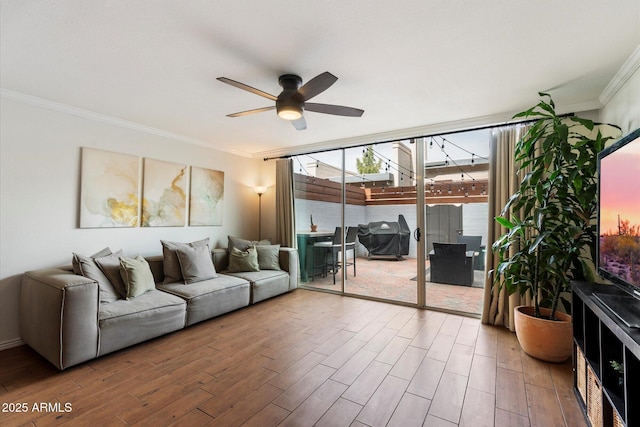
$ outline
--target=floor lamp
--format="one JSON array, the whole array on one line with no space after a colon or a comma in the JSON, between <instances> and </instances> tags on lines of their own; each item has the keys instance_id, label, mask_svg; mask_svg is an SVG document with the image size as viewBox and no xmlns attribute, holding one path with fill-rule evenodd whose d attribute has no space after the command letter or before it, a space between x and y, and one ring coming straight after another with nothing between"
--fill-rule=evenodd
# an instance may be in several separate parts
<instances>
[{"instance_id":1,"label":"floor lamp","mask_svg":"<svg viewBox=\"0 0 640 427\"><path fill-rule=\"evenodd\" d=\"M257 240L261 240L261 196L266 192L267 188L266 186L256 186L255 188L254 186L254 191L258 194L259 198L259 239Z\"/></svg>"}]
</instances>

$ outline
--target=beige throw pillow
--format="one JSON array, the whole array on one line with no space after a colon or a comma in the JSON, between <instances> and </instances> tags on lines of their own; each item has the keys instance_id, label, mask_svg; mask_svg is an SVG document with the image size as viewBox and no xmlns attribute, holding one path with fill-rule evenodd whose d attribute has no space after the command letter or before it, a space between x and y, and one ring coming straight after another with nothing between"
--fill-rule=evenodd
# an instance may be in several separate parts
<instances>
[{"instance_id":1,"label":"beige throw pillow","mask_svg":"<svg viewBox=\"0 0 640 427\"><path fill-rule=\"evenodd\" d=\"M154 279L149 264L142 256L139 255L134 258L120 258L120 266L119 270L126 289L126 299L134 298L150 290L155 289Z\"/></svg>"},{"instance_id":2,"label":"beige throw pillow","mask_svg":"<svg viewBox=\"0 0 640 427\"><path fill-rule=\"evenodd\" d=\"M109 303L122 298L105 275L100 269L94 259L111 254L111 250L107 247L99 252L89 257L73 253L73 257L72 262L75 273L95 281L98 283L100 294L100 303Z\"/></svg>"},{"instance_id":3,"label":"beige throw pillow","mask_svg":"<svg viewBox=\"0 0 640 427\"><path fill-rule=\"evenodd\" d=\"M256 241L252 241L231 236L228 236L228 251L231 253L234 248L238 249L241 251L246 251L249 247L259 245L269 245L271 244L270 240L265 239L265 240Z\"/></svg>"},{"instance_id":4,"label":"beige throw pillow","mask_svg":"<svg viewBox=\"0 0 640 427\"><path fill-rule=\"evenodd\" d=\"M112 254L103 257L95 258L96 263L107 278L113 287L122 298L126 298L126 294L127 294L124 282L120 274L120 258L124 255L122 249Z\"/></svg>"},{"instance_id":5,"label":"beige throw pillow","mask_svg":"<svg viewBox=\"0 0 640 427\"><path fill-rule=\"evenodd\" d=\"M229 255L229 272L241 272L260 271L256 248L252 246L245 251L240 250L236 248L232 249Z\"/></svg>"},{"instance_id":6,"label":"beige throw pillow","mask_svg":"<svg viewBox=\"0 0 640 427\"><path fill-rule=\"evenodd\" d=\"M279 259L279 255L280 245L256 245L255 248L256 248L259 265L260 270L281 270L280 265Z\"/></svg>"},{"instance_id":7,"label":"beige throw pillow","mask_svg":"<svg viewBox=\"0 0 640 427\"><path fill-rule=\"evenodd\" d=\"M180 282L184 280L181 269L180 263L177 256L176 251L179 247L196 247L209 246L209 237L201 240L188 243L184 243L161 240L161 243L163 247L163 260L164 284Z\"/></svg>"},{"instance_id":8,"label":"beige throw pillow","mask_svg":"<svg viewBox=\"0 0 640 427\"><path fill-rule=\"evenodd\" d=\"M176 252L180 265L185 284L193 283L218 277L212 260L211 252L208 246L190 247L192 246L182 246L177 248Z\"/></svg>"}]
</instances>

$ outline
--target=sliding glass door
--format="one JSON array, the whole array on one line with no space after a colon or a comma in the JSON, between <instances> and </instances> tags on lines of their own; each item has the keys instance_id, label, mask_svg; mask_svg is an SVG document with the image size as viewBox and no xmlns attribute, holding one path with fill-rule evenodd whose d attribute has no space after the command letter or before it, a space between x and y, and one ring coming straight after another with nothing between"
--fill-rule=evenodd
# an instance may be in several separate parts
<instances>
[{"instance_id":1,"label":"sliding glass door","mask_svg":"<svg viewBox=\"0 0 640 427\"><path fill-rule=\"evenodd\" d=\"M413 231L418 227L416 211L415 163L415 146L408 140L346 149L345 187L349 189L346 194L352 194L345 206L345 216L348 226L358 228L358 237L355 247L356 269L346 271L345 293L355 295L413 304L417 304L417 243L413 237Z\"/></svg>"},{"instance_id":2,"label":"sliding glass door","mask_svg":"<svg viewBox=\"0 0 640 427\"><path fill-rule=\"evenodd\" d=\"M419 227L416 200L416 144L408 140L312 154L294 157L296 177L296 220L303 286L315 289L340 292L347 294L418 305L419 281L419 266L424 266L424 257L419 261L419 243L414 238L414 230ZM311 223L312 219L316 229L312 232Z\"/></svg>"},{"instance_id":3,"label":"sliding glass door","mask_svg":"<svg viewBox=\"0 0 640 427\"><path fill-rule=\"evenodd\" d=\"M341 232L343 221L342 207L343 199L343 150L336 151L298 156L294 158L294 173L296 230L301 269L301 281L303 285L317 289L339 292L343 291L340 275L340 263L338 258L343 237Z\"/></svg>"},{"instance_id":4,"label":"sliding glass door","mask_svg":"<svg viewBox=\"0 0 640 427\"><path fill-rule=\"evenodd\" d=\"M296 223L301 264L301 280L304 287L451 311L462 311L480 315L484 277L484 257L486 252L488 141L488 131L474 134L396 141L298 156L294 158L296 206ZM462 267L452 264L452 258L439 258L439 247L461 244L465 246L461 259Z\"/></svg>"}]
</instances>

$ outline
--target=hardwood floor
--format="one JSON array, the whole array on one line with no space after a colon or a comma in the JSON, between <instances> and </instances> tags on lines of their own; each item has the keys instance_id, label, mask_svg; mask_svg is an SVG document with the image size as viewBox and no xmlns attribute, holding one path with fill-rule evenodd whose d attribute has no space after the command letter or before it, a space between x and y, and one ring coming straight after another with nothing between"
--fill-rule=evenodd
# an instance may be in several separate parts
<instances>
[{"instance_id":1,"label":"hardwood floor","mask_svg":"<svg viewBox=\"0 0 640 427\"><path fill-rule=\"evenodd\" d=\"M263 426L538 426L586 426L572 389L571 363L547 364L523 354L514 335L503 328L482 325L475 319L300 289L296 291L60 372L26 346L0 351L0 426L94 425ZM26 412L15 412L16 404L26 403Z\"/></svg>"}]
</instances>

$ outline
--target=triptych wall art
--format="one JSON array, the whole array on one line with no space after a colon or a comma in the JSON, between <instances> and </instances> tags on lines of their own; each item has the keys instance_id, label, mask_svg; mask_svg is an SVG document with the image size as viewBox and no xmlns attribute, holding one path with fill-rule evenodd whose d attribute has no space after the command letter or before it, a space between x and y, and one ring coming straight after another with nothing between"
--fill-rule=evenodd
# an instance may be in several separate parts
<instances>
[{"instance_id":1,"label":"triptych wall art","mask_svg":"<svg viewBox=\"0 0 640 427\"><path fill-rule=\"evenodd\" d=\"M80 228L122 227L166 227L187 225L194 226L222 225L224 189L224 172L175 163L82 147Z\"/></svg>"}]
</instances>

